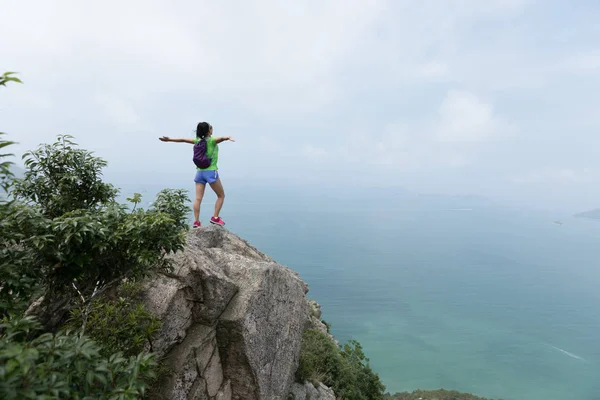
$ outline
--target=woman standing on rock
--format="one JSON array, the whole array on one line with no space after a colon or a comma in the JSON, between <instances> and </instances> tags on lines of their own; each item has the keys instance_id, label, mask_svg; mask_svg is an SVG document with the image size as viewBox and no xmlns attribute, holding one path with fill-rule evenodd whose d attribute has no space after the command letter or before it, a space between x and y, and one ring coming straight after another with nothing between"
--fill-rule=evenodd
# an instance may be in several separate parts
<instances>
[{"instance_id":1,"label":"woman standing on rock","mask_svg":"<svg viewBox=\"0 0 600 400\"><path fill-rule=\"evenodd\" d=\"M213 137L213 128L208 122L201 122L197 124L196 134L196 138L192 139L183 138L177 139L173 139L166 136L160 137L159 140L166 142L187 143L195 145L194 162L198 165L202 165L202 162L210 162L207 166L202 168L198 167L194 180L196 184L196 195L193 207L195 220L193 224L194 229L201 226L199 218L200 212L200 207L205 191L206 183L210 184L217 197L214 214L210 221L213 224L224 226L225 222L219 216L225 197L224 190L218 172L217 162L219 149L218 144L224 141L236 141L231 137Z\"/></svg>"}]
</instances>

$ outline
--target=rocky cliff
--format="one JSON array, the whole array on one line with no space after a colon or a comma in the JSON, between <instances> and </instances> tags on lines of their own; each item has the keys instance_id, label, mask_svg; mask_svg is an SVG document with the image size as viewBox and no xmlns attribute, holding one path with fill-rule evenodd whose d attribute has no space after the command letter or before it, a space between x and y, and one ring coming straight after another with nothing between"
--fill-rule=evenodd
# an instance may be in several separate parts
<instances>
[{"instance_id":1,"label":"rocky cliff","mask_svg":"<svg viewBox=\"0 0 600 400\"><path fill-rule=\"evenodd\" d=\"M166 399L228 400L233 399L256 400L336 400L333 392L322 384L295 383L295 374L298 366L302 336L305 329L314 328L324 330L318 305L307 300L308 287L294 271L277 263L245 241L221 227L212 226L191 231L185 249L172 257L175 268L172 274L158 276L144 285L144 301L148 309L162 320L162 329L152 341L152 350L164 359L171 372L160 384L161 396Z\"/></svg>"}]
</instances>

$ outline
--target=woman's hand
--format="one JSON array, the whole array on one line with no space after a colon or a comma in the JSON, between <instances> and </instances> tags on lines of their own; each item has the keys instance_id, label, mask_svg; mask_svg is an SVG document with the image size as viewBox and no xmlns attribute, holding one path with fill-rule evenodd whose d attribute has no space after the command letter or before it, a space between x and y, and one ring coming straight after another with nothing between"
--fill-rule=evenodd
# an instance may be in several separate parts
<instances>
[{"instance_id":1,"label":"woman's hand","mask_svg":"<svg viewBox=\"0 0 600 400\"><path fill-rule=\"evenodd\" d=\"M230 136L226 137L219 137L215 138L215 140L217 144L225 141L230 141L235 142L235 140Z\"/></svg>"},{"instance_id":2,"label":"woman's hand","mask_svg":"<svg viewBox=\"0 0 600 400\"><path fill-rule=\"evenodd\" d=\"M166 142L170 141L170 138L166 136L163 136L158 139L164 142Z\"/></svg>"}]
</instances>

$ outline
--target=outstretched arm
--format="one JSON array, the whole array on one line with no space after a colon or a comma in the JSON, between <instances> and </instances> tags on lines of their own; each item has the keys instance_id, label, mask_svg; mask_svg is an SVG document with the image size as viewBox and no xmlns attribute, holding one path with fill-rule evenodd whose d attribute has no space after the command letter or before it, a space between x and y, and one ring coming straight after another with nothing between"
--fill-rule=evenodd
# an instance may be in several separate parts
<instances>
[{"instance_id":1,"label":"outstretched arm","mask_svg":"<svg viewBox=\"0 0 600 400\"><path fill-rule=\"evenodd\" d=\"M166 142L185 143L194 144L194 139L182 138L172 138L165 136L161 137L160 136L159 140Z\"/></svg>"},{"instance_id":2,"label":"outstretched arm","mask_svg":"<svg viewBox=\"0 0 600 400\"><path fill-rule=\"evenodd\" d=\"M224 141L230 141L235 142L235 140L230 136L226 137L219 137L215 138L216 143L220 143Z\"/></svg>"}]
</instances>

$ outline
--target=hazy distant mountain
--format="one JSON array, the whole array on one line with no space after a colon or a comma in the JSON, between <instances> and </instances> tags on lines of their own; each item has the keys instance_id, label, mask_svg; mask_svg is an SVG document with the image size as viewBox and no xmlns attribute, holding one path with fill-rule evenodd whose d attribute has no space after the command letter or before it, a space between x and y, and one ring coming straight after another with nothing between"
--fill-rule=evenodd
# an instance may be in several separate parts
<instances>
[{"instance_id":1,"label":"hazy distant mountain","mask_svg":"<svg viewBox=\"0 0 600 400\"><path fill-rule=\"evenodd\" d=\"M584 218L596 219L600 219L600 208L596 208L598 209L595 209L580 213L574 215L575 217Z\"/></svg>"}]
</instances>

